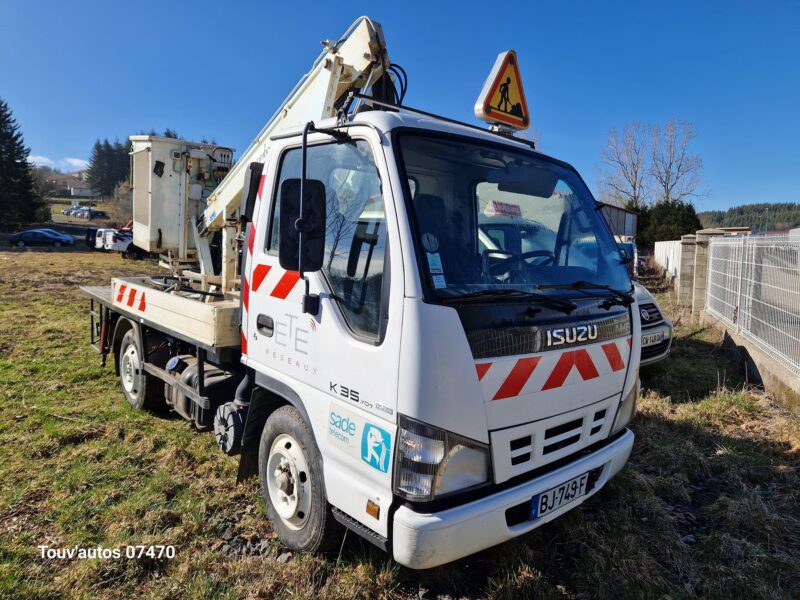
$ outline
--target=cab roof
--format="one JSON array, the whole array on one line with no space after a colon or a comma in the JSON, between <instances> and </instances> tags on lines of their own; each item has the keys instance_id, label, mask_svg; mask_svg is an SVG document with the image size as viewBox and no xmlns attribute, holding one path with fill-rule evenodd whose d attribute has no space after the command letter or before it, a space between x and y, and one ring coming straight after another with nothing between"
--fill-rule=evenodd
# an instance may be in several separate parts
<instances>
[{"instance_id":1,"label":"cab roof","mask_svg":"<svg viewBox=\"0 0 800 600\"><path fill-rule=\"evenodd\" d=\"M354 124L364 123L373 126L380 131L387 134L396 129L415 129L452 134L471 138L496 144L504 144L513 148L530 152L546 160L560 164L574 171L577 171L571 164L536 150L531 141L497 133L476 125L456 121L430 114L424 114L411 109L404 110L402 106L398 111L375 110L360 112L350 118L350 122ZM324 126L320 121L319 126Z\"/></svg>"}]
</instances>

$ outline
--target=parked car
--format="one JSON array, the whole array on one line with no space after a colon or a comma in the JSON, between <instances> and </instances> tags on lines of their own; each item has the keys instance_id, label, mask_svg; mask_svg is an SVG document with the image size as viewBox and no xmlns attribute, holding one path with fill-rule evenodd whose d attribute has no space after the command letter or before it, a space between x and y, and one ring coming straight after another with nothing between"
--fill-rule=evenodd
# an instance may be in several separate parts
<instances>
[{"instance_id":1,"label":"parked car","mask_svg":"<svg viewBox=\"0 0 800 600\"><path fill-rule=\"evenodd\" d=\"M637 302L641 324L641 366L646 366L666 359L670 351L673 334L673 326L670 320L666 317L655 299L646 288L634 281L634 295Z\"/></svg>"},{"instance_id":2,"label":"parked car","mask_svg":"<svg viewBox=\"0 0 800 600\"><path fill-rule=\"evenodd\" d=\"M19 247L41 245L58 247L65 246L70 246L74 244L74 237L69 235L63 234L51 229L32 229L13 234L9 239L10 243Z\"/></svg>"},{"instance_id":3,"label":"parked car","mask_svg":"<svg viewBox=\"0 0 800 600\"><path fill-rule=\"evenodd\" d=\"M89 207L78 207L69 212L68 216L75 218L87 220L108 218L106 212Z\"/></svg>"}]
</instances>

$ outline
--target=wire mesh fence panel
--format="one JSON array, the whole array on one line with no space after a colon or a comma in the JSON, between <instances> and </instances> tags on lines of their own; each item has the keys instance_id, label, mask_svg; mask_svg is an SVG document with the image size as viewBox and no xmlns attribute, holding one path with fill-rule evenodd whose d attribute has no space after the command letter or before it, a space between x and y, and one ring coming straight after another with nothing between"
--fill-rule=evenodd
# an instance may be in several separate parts
<instances>
[{"instance_id":1,"label":"wire mesh fence panel","mask_svg":"<svg viewBox=\"0 0 800 600\"><path fill-rule=\"evenodd\" d=\"M709 245L708 283L707 288L706 305L708 312L721 319L731 325L735 324L737 316L738 297L740 290L744 237L730 238L712 239Z\"/></svg>"},{"instance_id":2,"label":"wire mesh fence panel","mask_svg":"<svg viewBox=\"0 0 800 600\"><path fill-rule=\"evenodd\" d=\"M706 303L708 312L734 326L739 333L759 346L796 374L800 375L800 240L775 236L712 239L709 245L709 280Z\"/></svg>"}]
</instances>

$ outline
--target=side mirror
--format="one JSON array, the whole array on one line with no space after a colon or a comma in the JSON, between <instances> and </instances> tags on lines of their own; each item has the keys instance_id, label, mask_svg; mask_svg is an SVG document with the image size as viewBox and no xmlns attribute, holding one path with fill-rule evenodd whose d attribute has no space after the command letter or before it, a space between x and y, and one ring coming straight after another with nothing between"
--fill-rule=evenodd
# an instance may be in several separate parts
<instances>
[{"instance_id":1,"label":"side mirror","mask_svg":"<svg viewBox=\"0 0 800 600\"><path fill-rule=\"evenodd\" d=\"M304 191L302 215L300 213L300 200L301 178L286 179L282 184L280 192L279 239L279 264L284 269L303 273L319 271L322 267L324 258L326 217L326 193L324 184L320 180L306 179L303 186Z\"/></svg>"}]
</instances>

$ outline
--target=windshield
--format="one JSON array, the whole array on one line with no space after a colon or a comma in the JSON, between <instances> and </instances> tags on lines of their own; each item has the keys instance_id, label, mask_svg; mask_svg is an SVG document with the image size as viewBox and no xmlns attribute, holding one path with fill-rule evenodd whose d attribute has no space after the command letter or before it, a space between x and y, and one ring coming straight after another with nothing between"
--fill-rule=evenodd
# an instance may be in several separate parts
<instances>
[{"instance_id":1,"label":"windshield","mask_svg":"<svg viewBox=\"0 0 800 600\"><path fill-rule=\"evenodd\" d=\"M426 276L437 296L452 298L469 294L516 291L564 294L562 287L581 282L628 291L632 285L622 264L621 255L587 188L574 172L526 152L458 138L406 134L399 137L400 151L411 193L410 211L415 222Z\"/></svg>"}]
</instances>

